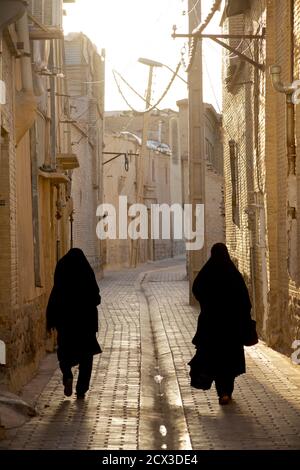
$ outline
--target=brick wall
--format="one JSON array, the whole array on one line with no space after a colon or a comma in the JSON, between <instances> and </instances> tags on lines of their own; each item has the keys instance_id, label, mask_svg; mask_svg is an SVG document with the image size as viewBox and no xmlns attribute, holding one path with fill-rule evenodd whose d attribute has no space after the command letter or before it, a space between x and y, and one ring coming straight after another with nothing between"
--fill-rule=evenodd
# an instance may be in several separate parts
<instances>
[{"instance_id":1,"label":"brick wall","mask_svg":"<svg viewBox=\"0 0 300 470\"><path fill-rule=\"evenodd\" d=\"M103 173L102 162L103 130L103 118L102 114L104 86L94 85L87 86L85 82L100 82L104 77L104 63L91 41L83 33L74 33L67 36L65 40L65 55L67 74L70 80L69 91L72 97L70 101L72 119L77 120L77 124L72 126L71 133L72 149L77 155L80 167L72 172L72 192L74 212L73 232L74 246L81 248L84 252L95 271L101 272L103 260L101 260L101 244L96 235L96 226L98 221L96 215L97 206L102 202L102 177Z\"/></svg>"},{"instance_id":2,"label":"brick wall","mask_svg":"<svg viewBox=\"0 0 300 470\"><path fill-rule=\"evenodd\" d=\"M128 171L125 171L124 160L123 155L104 165L104 173L103 177L104 189L104 202L113 205L116 209L117 219L118 217L119 199L119 195L127 196L127 204L130 205L136 202L136 160L139 156L129 156L129 164ZM106 249L106 255L103 261L107 268L118 268L121 266L130 266L132 244L130 240L115 240L107 239L105 243ZM125 139L120 139L106 132L105 135L105 151L110 152L130 152L134 154L139 152L138 143L129 141ZM104 155L104 161L107 161L115 155Z\"/></svg>"},{"instance_id":3,"label":"brick wall","mask_svg":"<svg viewBox=\"0 0 300 470\"><path fill-rule=\"evenodd\" d=\"M96 228L97 220L96 216L97 202L97 188L94 187L93 180L94 176L93 165L93 160L95 157L94 150L86 138L72 125L72 141L77 142L82 138L81 142L76 147L76 153L79 161L80 167L73 172L72 181L72 193L74 212L73 232L74 242L74 247L80 247L84 252L94 269L98 269L100 262L99 255L100 257L99 247L100 243L96 236ZM87 99L85 105L89 104Z\"/></svg>"},{"instance_id":4,"label":"brick wall","mask_svg":"<svg viewBox=\"0 0 300 470\"><path fill-rule=\"evenodd\" d=\"M262 206L263 213L259 213L257 201L264 193L264 176L262 171L264 164L264 108L263 104L264 96L264 74L246 62L234 59L235 72L230 75L228 67L234 63L229 58L229 52L224 50L224 57L223 76L228 78L223 88L224 165L225 190L226 242L232 256L237 263L247 282L251 292L253 305L258 323L262 320L264 313L262 309L262 275L260 267L260 259L261 255L258 240L260 219L265 210ZM264 25L264 2L252 1L250 10L244 15L239 15L226 19L223 26L224 32L254 34ZM250 44L240 40L233 45L250 57L255 57L259 63L262 59L262 42ZM234 197L236 193L236 203L233 207ZM234 164L236 168L235 177L233 169ZM229 145L231 140L233 147Z\"/></svg>"},{"instance_id":5,"label":"brick wall","mask_svg":"<svg viewBox=\"0 0 300 470\"><path fill-rule=\"evenodd\" d=\"M278 223L280 228L278 238L279 277L280 283L279 322L280 333L277 347L290 355L292 351L291 344L295 339L299 339L300 325L299 292L300 292L299 263L300 220L299 213L300 190L299 179L300 172L299 163L299 158L296 158L296 175L287 177L287 154L286 127L284 122L284 131L279 126L280 122L278 122L277 134L278 150L278 182L279 198ZM286 83L290 83L299 77L300 9L299 2L288 1L285 9L279 4L274 16L275 28L279 29L276 39L278 47L276 61L282 68L282 80ZM299 157L300 122L299 105L294 105L295 125L296 157ZM286 114L285 98L277 95L277 106L282 116ZM287 200L289 205L294 206L296 212L292 219L287 213ZM294 200L290 197L294 192L296 196ZM295 9L292 11L292 4ZM281 30L278 28L281 23Z\"/></svg>"},{"instance_id":6,"label":"brick wall","mask_svg":"<svg viewBox=\"0 0 300 470\"><path fill-rule=\"evenodd\" d=\"M254 44L251 49L252 55L265 64L265 74L249 65L243 65L235 78L240 84L231 82L231 87L224 87L224 105L223 109L225 177L226 239L231 253L249 284L252 296L254 310L261 335L269 345L287 354L291 354L291 343L299 334L299 291L297 275L297 244L291 245L291 232L289 228L287 211L288 195L288 188L298 192L298 202L300 198L295 176L288 179L286 117L286 99L284 94L274 90L269 72L270 65L281 65L281 79L282 83L290 83L298 77L300 29L300 13L299 2L294 2L294 21L295 35L292 41L292 3L288 1L261 2L255 1L251 2L251 10L247 12L244 18L234 17L233 24L243 20L245 32L250 32L251 28L266 25L266 40L258 43L256 51ZM233 189L229 147L228 142L231 138L237 143L238 189L240 224L233 223L232 215L232 199ZM295 118L296 141L300 138L299 109L295 109ZM292 74L292 57L294 57L295 70Z\"/></svg>"},{"instance_id":7,"label":"brick wall","mask_svg":"<svg viewBox=\"0 0 300 470\"><path fill-rule=\"evenodd\" d=\"M136 163L139 156L132 155L129 159L129 170L125 172L124 163L124 157L121 156L104 166L104 202L112 204L116 208L118 217L119 195L127 196L128 206L137 202L136 184ZM170 156L165 154L148 149L148 159L149 165L145 165L147 188L145 192L145 203L148 207L152 204L170 203ZM116 268L130 265L133 246L131 240L113 240L107 239L105 244L106 246L106 268ZM151 240L149 236L149 240L141 240L138 247L140 256L139 262L143 263L150 259L154 260L171 257L175 254L174 248L171 240ZM131 152L135 154L140 152L140 145L129 136L118 136L109 132L106 125L105 142L105 151L110 152ZM182 250L182 243L176 243L176 255ZM109 160L114 155L105 155L105 160ZM150 227L147 228L150 236ZM147 223L151 223L150 217Z\"/></svg>"},{"instance_id":8,"label":"brick wall","mask_svg":"<svg viewBox=\"0 0 300 470\"><path fill-rule=\"evenodd\" d=\"M171 258L173 255L172 246L169 240L154 240L154 253L155 255L153 259L158 260L166 258Z\"/></svg>"},{"instance_id":9,"label":"brick wall","mask_svg":"<svg viewBox=\"0 0 300 470\"><path fill-rule=\"evenodd\" d=\"M205 103L204 106L204 132L206 156L205 183L205 225L206 247L206 258L210 257L210 251L213 244L219 242L225 242L224 191L223 162L223 144L221 117L214 109L212 105ZM180 150L182 162L183 188L183 202L188 203L188 154L188 99L177 101L179 109Z\"/></svg>"},{"instance_id":10,"label":"brick wall","mask_svg":"<svg viewBox=\"0 0 300 470\"><path fill-rule=\"evenodd\" d=\"M33 162L29 131L24 136L16 147L15 134L15 101L16 91L22 87L22 83L19 64L8 47L6 32L3 41L2 68L2 76L7 88L7 103L1 107L1 145L0 168L0 226L0 338L5 342L7 349L7 364L0 369L0 382L15 391L20 389L33 375L46 348L45 315L45 308L53 281L53 274L57 258L56 246L59 241L62 256L69 246L68 218L69 204L65 196L65 190L61 188L62 200L67 204L61 211L61 219L57 221L57 188L49 182L50 173L38 177L37 185L38 193L38 211L40 243L37 250L40 257L40 272L41 282L38 287L35 279L34 262L33 212L32 197L32 168ZM46 114L39 127L44 126L43 132L37 136L45 141L36 147L38 167L45 162L46 118L49 111L47 107L48 94L47 90L40 100L41 106L40 115ZM64 116L62 99L57 96L57 115L62 121ZM57 149L65 151L63 133L57 132ZM63 93L65 89L59 89Z\"/></svg>"},{"instance_id":11,"label":"brick wall","mask_svg":"<svg viewBox=\"0 0 300 470\"><path fill-rule=\"evenodd\" d=\"M13 66L10 52L7 46L7 42L3 39L2 43L3 51L2 55L3 79L7 85L7 95L6 104L1 106L1 132L0 177L0 244L1 248L0 253L0 338L8 345L11 335L11 311L12 297L16 303L17 284L15 275L16 271L16 253L13 253L12 246L13 245L12 238L16 232L16 219L10 216L12 211L13 215L16 210L16 196L14 188L15 162L13 119L13 110L12 91L14 84L12 69ZM3 366L0 372L0 382L6 378ZM14 277L14 287L12 292L12 280Z\"/></svg>"},{"instance_id":12,"label":"brick wall","mask_svg":"<svg viewBox=\"0 0 300 470\"><path fill-rule=\"evenodd\" d=\"M205 207L205 223L207 228L206 233L206 244L207 254L209 258L211 247L216 243L221 242L225 242L225 223L223 201L223 177L216 173L211 166L206 166Z\"/></svg>"},{"instance_id":13,"label":"brick wall","mask_svg":"<svg viewBox=\"0 0 300 470\"><path fill-rule=\"evenodd\" d=\"M7 350L7 364L0 370L0 381L9 386L13 391L19 389L33 373L43 352L45 336L45 323L44 316L45 294L36 291L33 279L33 260L32 256L33 241L32 234L31 189L30 154L28 152L28 136L24 137L16 151L14 143L14 99L15 79L13 59L5 41L3 41L3 78L7 87L7 104L1 107L2 128L0 186L2 204L0 208L0 244L1 248L0 261L0 337L5 342Z\"/></svg>"},{"instance_id":14,"label":"brick wall","mask_svg":"<svg viewBox=\"0 0 300 470\"><path fill-rule=\"evenodd\" d=\"M300 140L300 106L299 104L295 106L295 127L296 149L296 154L297 196L296 204L297 210L297 231L296 246L293 254L297 267L297 272L295 278L290 282L289 295L288 321L291 328L288 329L290 336L287 341L288 346L296 339L300 339L300 212L300 188L299 184L300 178L299 154L300 150L299 144ZM294 69L294 79L299 80L300 74L300 2L298 0L294 2L294 39L294 48L293 55L294 59L293 63Z\"/></svg>"}]
</instances>

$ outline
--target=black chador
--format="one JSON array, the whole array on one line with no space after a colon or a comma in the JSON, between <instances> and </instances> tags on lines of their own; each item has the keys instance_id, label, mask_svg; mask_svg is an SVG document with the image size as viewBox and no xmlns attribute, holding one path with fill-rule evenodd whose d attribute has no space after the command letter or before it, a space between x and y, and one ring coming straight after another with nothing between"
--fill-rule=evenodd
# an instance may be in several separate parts
<instances>
[{"instance_id":1,"label":"black chador","mask_svg":"<svg viewBox=\"0 0 300 470\"><path fill-rule=\"evenodd\" d=\"M94 272L81 249L73 248L57 262L54 277L54 284L47 307L47 330L56 328L58 348L57 354L61 370L63 374L63 383L65 387L65 395L69 397L72 393L73 376L71 368L79 364L79 374L76 388L77 398L83 398L89 386L93 360L93 355L102 353L96 337L98 329L98 315L97 306L101 301L99 289Z\"/></svg>"},{"instance_id":2,"label":"black chador","mask_svg":"<svg viewBox=\"0 0 300 470\"><path fill-rule=\"evenodd\" d=\"M236 376L245 373L245 358L241 333L250 320L251 304L247 288L242 276L230 258L227 248L223 243L217 243L212 248L210 258L198 274L193 284L193 294L200 304L201 311L198 320L197 331L192 341L198 351L188 365L192 366L190 373L192 386L203 389L209 389L214 380L221 405L229 402L234 388L234 381Z\"/></svg>"}]
</instances>

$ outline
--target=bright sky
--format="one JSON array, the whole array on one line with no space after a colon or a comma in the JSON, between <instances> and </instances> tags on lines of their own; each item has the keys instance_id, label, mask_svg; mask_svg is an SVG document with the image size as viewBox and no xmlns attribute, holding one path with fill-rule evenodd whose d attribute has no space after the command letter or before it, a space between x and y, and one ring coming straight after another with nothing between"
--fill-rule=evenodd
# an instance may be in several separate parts
<instances>
[{"instance_id":1,"label":"bright sky","mask_svg":"<svg viewBox=\"0 0 300 470\"><path fill-rule=\"evenodd\" d=\"M66 34L73 31L81 31L86 34L99 49L106 48L106 81L105 85L106 93L106 110L128 109L118 90L113 78L112 69L117 70L132 86L139 93L144 96L146 91L148 75L148 67L137 62L138 57L145 57L165 64L174 70L181 57L180 53L185 40L171 38L172 26L176 24L178 33L188 33L187 16L187 0L76 0L75 4L64 4L67 14L64 20L64 29ZM204 100L213 104L218 112L221 107L221 47L206 39L203 43L203 63L204 83L203 88ZM171 108L177 110L176 101L187 97L187 89L185 84L177 77L168 93L158 108ZM160 97L172 77L172 73L165 67L155 69L152 92L152 104ZM120 82L121 89L129 102L136 109L143 110L145 106L144 102L133 94L125 84ZM203 7L202 18L206 16L212 5L214 0L202 0ZM220 16L217 12L217 17L206 31L217 32ZM186 80L186 75L182 67L179 73ZM194 0L195 4L201 0Z\"/></svg>"}]
</instances>

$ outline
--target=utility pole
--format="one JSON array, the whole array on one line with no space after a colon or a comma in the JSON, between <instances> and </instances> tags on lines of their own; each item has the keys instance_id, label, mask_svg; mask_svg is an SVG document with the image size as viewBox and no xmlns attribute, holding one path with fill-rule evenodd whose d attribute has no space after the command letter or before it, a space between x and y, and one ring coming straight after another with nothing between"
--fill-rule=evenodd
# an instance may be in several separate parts
<instances>
[{"instance_id":1,"label":"utility pole","mask_svg":"<svg viewBox=\"0 0 300 470\"><path fill-rule=\"evenodd\" d=\"M145 192L144 187L149 169L149 165L147 153L147 146L150 112L145 112L143 115L143 127L142 138L141 153L140 158L137 159L137 203L144 204ZM150 67L149 68L148 83L147 88L145 102L146 100L146 110L150 107L151 101L152 82L153 76L153 67L160 67L163 65L161 63L147 59L141 58L138 61ZM132 264L135 268L138 262L140 254L139 250L140 246L140 239L138 239L132 243Z\"/></svg>"},{"instance_id":2,"label":"utility pole","mask_svg":"<svg viewBox=\"0 0 300 470\"><path fill-rule=\"evenodd\" d=\"M203 98L202 89L202 41L200 38L196 47L195 56L192 67L188 74L188 92L189 114L189 142L188 163L189 185L189 203L192 204L193 222L193 227L195 227L195 220L196 204L205 204L205 167L204 144ZM189 303L195 305L196 301L192 293L192 285L195 278L205 261L205 246L200 250L188 250ZM188 0L189 22L189 34L198 26L201 20L201 1L195 3L195 0Z\"/></svg>"}]
</instances>

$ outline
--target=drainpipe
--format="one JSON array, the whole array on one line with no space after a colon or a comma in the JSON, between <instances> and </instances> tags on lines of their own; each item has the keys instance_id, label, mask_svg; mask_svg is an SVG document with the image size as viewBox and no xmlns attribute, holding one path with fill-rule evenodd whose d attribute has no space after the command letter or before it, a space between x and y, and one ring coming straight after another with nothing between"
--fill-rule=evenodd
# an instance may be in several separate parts
<instances>
[{"instance_id":1,"label":"drainpipe","mask_svg":"<svg viewBox=\"0 0 300 470\"><path fill-rule=\"evenodd\" d=\"M268 290L268 273L267 269L266 246L265 235L266 229L265 210L264 206L263 201L259 206L259 218L260 222L259 241L259 247L261 251L261 259L262 281L262 296L263 308L266 313L263 318L262 330L265 337L267 330L268 308L268 300L267 296Z\"/></svg>"},{"instance_id":2,"label":"drainpipe","mask_svg":"<svg viewBox=\"0 0 300 470\"><path fill-rule=\"evenodd\" d=\"M254 318L256 318L256 292L255 279L255 275L254 268L255 264L254 249L255 249L253 237L254 239L254 235L253 232L250 228L250 249L251 269L251 277L252 297L252 310L254 313Z\"/></svg>"},{"instance_id":3,"label":"drainpipe","mask_svg":"<svg viewBox=\"0 0 300 470\"><path fill-rule=\"evenodd\" d=\"M51 140L50 145L50 162L51 170L54 171L56 170L56 108L55 85L55 80L54 76L50 76L49 80L50 82L50 110L51 114L50 131ZM50 70L54 70L54 45L52 40L50 49L49 64Z\"/></svg>"},{"instance_id":4,"label":"drainpipe","mask_svg":"<svg viewBox=\"0 0 300 470\"><path fill-rule=\"evenodd\" d=\"M283 84L280 79L281 73L281 67L274 65L270 67L270 72L273 86L275 90L286 95L286 141L287 149L288 171L288 191L287 200L288 234L288 266L289 272L294 278L294 273L297 277L297 272L293 273L293 265L292 260L293 256L292 249L293 240L295 239L297 231L297 223L296 219L297 215L297 210L296 171L296 152L295 129L295 113L294 104L292 100L292 96L297 87L294 83L288 84Z\"/></svg>"},{"instance_id":5,"label":"drainpipe","mask_svg":"<svg viewBox=\"0 0 300 470\"><path fill-rule=\"evenodd\" d=\"M270 70L272 84L275 90L286 95L286 123L287 145L288 169L288 175L295 175L296 171L296 154L295 135L294 124L295 118L294 105L292 100L292 96L294 92L297 88L292 84L283 84L280 79L281 73L281 66L271 65Z\"/></svg>"},{"instance_id":6,"label":"drainpipe","mask_svg":"<svg viewBox=\"0 0 300 470\"><path fill-rule=\"evenodd\" d=\"M31 57L29 37L28 31L29 31L27 12L18 21L16 26L19 40L23 45L23 52L20 60L21 64L22 79L23 89L26 91L33 91L33 83L31 67Z\"/></svg>"},{"instance_id":7,"label":"drainpipe","mask_svg":"<svg viewBox=\"0 0 300 470\"><path fill-rule=\"evenodd\" d=\"M23 44L23 50L20 59L22 82L22 90L17 93L16 98L16 143L18 144L27 131L31 128L36 118L37 102L33 90L33 83L31 61L31 56L29 36L29 32L27 12L16 22L16 28L19 42Z\"/></svg>"},{"instance_id":8,"label":"drainpipe","mask_svg":"<svg viewBox=\"0 0 300 470\"><path fill-rule=\"evenodd\" d=\"M73 248L73 230L74 214L74 210L72 210L69 216L70 226L70 248Z\"/></svg>"}]
</instances>

